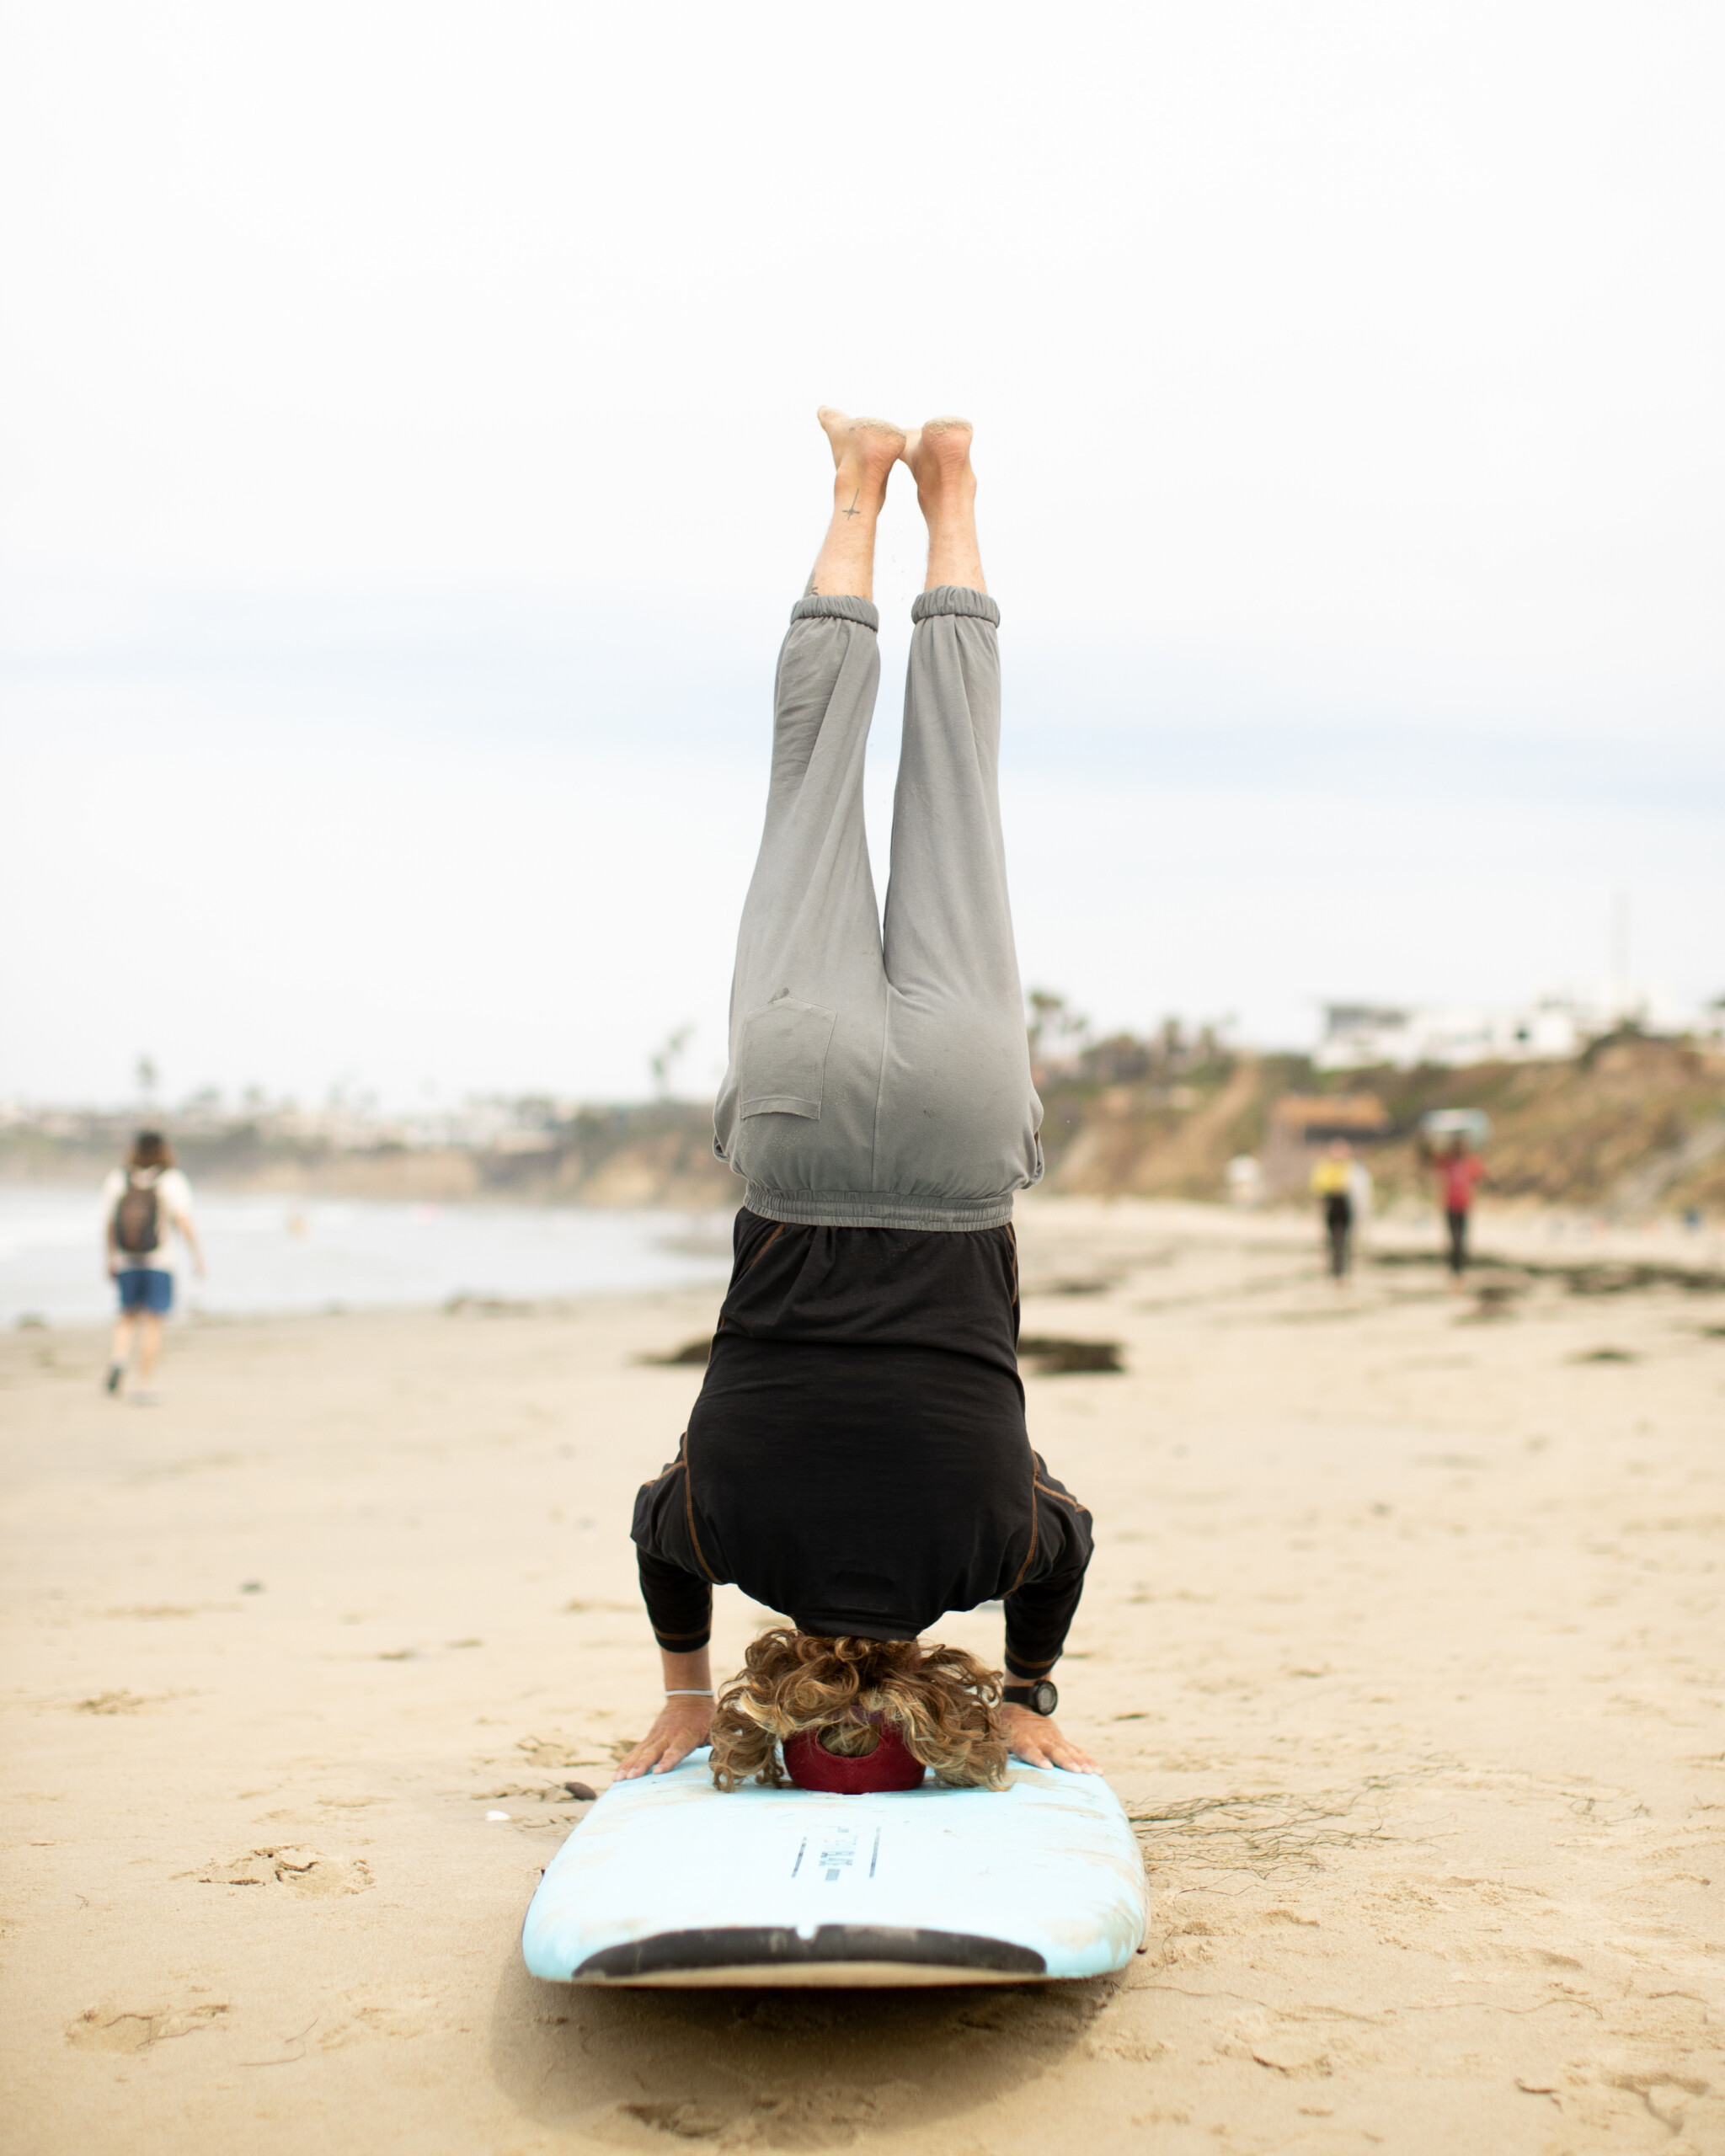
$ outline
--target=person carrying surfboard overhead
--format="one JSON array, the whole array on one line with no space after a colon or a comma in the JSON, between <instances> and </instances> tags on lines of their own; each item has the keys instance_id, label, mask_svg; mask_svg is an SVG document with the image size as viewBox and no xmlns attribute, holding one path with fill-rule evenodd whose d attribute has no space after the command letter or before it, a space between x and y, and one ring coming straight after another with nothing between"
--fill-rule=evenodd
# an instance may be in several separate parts
<instances>
[{"instance_id":1,"label":"person carrying surfboard overhead","mask_svg":"<svg viewBox=\"0 0 1725 2156\"><path fill-rule=\"evenodd\" d=\"M998 808L999 610L986 592L975 524L969 424L939 418L913 431L821 408L836 467L832 520L777 662L772 765L763 839L741 920L732 994L729 1069L715 1107L715 1152L748 1182L734 1230L734 1265L702 1390L676 1460L638 1494L633 1528L644 1598L663 1661L666 1700L649 1734L619 1765L622 1778L667 1770L709 1740L719 1782L777 1778L777 1744L813 1730L827 1753L863 1755L891 1740L950 1782L1000 1785L1008 1752L1033 1764L1095 1770L1054 1721L1051 1683L1091 1556L1091 1517L1031 1449L1017 1363L1018 1306L1013 1193L1041 1177L1040 1104L1032 1084ZM915 603L884 922L878 913L864 830L862 766L879 672L872 574L876 524L895 464L913 477L929 536L927 585ZM723 1581L793 1620L761 1636L715 1705L708 1652L713 1584ZM944 1611L1004 1600L1007 1685L964 1652L920 1641Z\"/></svg>"}]
</instances>

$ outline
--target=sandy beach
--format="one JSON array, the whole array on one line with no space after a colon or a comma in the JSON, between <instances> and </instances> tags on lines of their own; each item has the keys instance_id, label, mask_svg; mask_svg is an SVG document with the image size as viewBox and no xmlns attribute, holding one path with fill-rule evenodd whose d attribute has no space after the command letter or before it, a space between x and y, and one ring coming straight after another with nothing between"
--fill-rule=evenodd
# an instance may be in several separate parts
<instances>
[{"instance_id":1,"label":"sandy beach","mask_svg":"<svg viewBox=\"0 0 1725 2156\"><path fill-rule=\"evenodd\" d=\"M1033 1439L1097 1515L1098 1555L1061 1677L1064 1721L1097 1752L1140 1829L1155 1897L1150 1945L1123 1981L952 1993L571 1993L526 1977L515 1938L539 1871L583 1810L563 1785L600 1786L655 1700L656 1672L625 1534L633 1488L672 1453L700 1371L646 1363L709 1328L718 1297L706 1289L540 1307L212 1322L173 1336L158 1410L104 1399L96 1332L21 1331L1 1341L6 1533L4 2127L8 2151L247 2156L519 2156L563 2150L842 2147L1001 2156L1033 2150L1520 2152L1725 2151L1725 1850L1720 1545L1725 1295L1669 1285L1589 1294L1544 1274L1493 1300L1450 1294L1434 1265L1368 1265L1348 1291L1321 1278L1311 1223L1173 1205L1049 1201L1023 1208L1027 1332L1120 1342L1124 1373L1028 1376ZM764 1612L724 1590L716 1646L731 1662ZM998 1612L953 1618L947 1636L996 1655Z\"/></svg>"}]
</instances>

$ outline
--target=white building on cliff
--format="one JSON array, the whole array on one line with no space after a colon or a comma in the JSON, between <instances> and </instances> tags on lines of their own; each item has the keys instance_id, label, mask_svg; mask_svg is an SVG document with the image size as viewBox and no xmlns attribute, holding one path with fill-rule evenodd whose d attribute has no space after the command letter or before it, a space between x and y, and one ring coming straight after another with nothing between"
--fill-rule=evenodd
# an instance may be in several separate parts
<instances>
[{"instance_id":1,"label":"white building on cliff","mask_svg":"<svg viewBox=\"0 0 1725 2156\"><path fill-rule=\"evenodd\" d=\"M1463 1006L1398 1007L1358 1003L1326 1005L1324 1030L1312 1059L1319 1070L1334 1070L1380 1067L1411 1068L1423 1065L1466 1066L1486 1061L1559 1059L1573 1056L1610 1022L1604 1016L1569 999L1552 997L1519 1009L1496 1011Z\"/></svg>"}]
</instances>

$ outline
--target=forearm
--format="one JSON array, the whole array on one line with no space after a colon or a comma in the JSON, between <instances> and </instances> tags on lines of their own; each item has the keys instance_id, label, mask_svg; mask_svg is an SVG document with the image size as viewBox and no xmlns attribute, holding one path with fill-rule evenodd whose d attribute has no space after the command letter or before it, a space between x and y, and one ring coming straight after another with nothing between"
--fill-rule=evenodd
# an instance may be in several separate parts
<instances>
[{"instance_id":1,"label":"forearm","mask_svg":"<svg viewBox=\"0 0 1725 2156\"><path fill-rule=\"evenodd\" d=\"M713 1688L710 1649L705 1646L693 1652L675 1652L660 1647L665 1690L669 1697L711 1694Z\"/></svg>"}]
</instances>

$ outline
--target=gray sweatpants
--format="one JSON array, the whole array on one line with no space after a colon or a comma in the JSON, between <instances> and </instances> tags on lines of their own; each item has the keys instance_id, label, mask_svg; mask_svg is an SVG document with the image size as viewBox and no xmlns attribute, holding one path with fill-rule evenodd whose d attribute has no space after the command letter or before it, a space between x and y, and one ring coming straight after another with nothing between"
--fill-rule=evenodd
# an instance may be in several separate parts
<instances>
[{"instance_id":1,"label":"gray sweatpants","mask_svg":"<svg viewBox=\"0 0 1725 2156\"><path fill-rule=\"evenodd\" d=\"M960 1230L993 1227L1011 1219L1012 1193L1039 1179L1041 1105L1033 1088L1008 899L997 790L1000 695L996 605L983 594L944 585L916 600L883 937L864 833L863 764L879 673L875 606L857 597L809 595L794 606L776 680L774 755L764 835L741 921L731 1003L729 1070L715 1109L715 1152L748 1180L746 1206L767 1218L796 1223Z\"/></svg>"}]
</instances>

